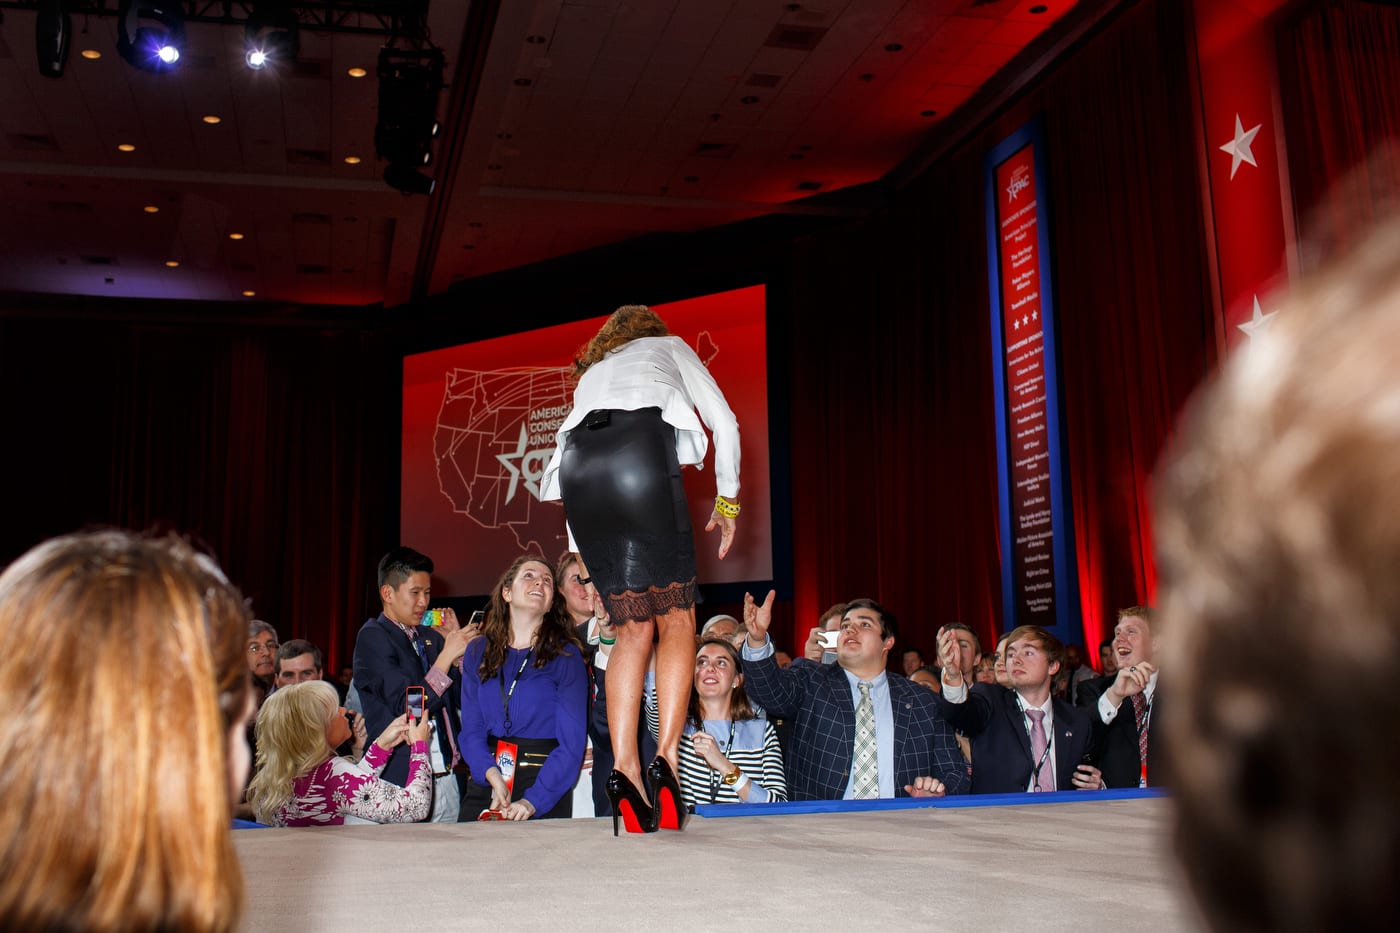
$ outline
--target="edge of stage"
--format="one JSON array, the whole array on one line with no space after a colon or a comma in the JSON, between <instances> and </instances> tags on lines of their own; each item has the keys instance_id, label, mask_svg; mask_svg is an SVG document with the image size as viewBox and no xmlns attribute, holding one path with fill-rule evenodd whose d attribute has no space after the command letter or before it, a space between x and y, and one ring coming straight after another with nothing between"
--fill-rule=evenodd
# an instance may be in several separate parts
<instances>
[{"instance_id":1,"label":"edge of stage","mask_svg":"<svg viewBox=\"0 0 1400 933\"><path fill-rule=\"evenodd\" d=\"M517 823L422 824L242 830L233 833L247 889L243 929L257 932L403 928L408 923L436 930L485 927L528 929L548 924L571 930L773 930L803 923L830 929L893 927L978 933L1037 926L1041 929L1201 930L1172 861L1167 830L1169 803L1157 790L862 801L837 801L701 807L683 832L612 836L610 817Z\"/></svg>"}]
</instances>

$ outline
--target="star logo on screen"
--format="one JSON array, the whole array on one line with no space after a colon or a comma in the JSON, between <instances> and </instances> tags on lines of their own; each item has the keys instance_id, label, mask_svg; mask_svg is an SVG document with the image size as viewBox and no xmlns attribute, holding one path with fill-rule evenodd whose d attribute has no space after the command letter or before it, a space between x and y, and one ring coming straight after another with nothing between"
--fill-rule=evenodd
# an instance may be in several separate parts
<instances>
[{"instance_id":1,"label":"star logo on screen","mask_svg":"<svg viewBox=\"0 0 1400 933\"><path fill-rule=\"evenodd\" d=\"M539 481L543 474L544 468L553 452L553 447L532 450L528 449L528 435L526 425L522 421L516 449L512 452L497 454L496 458L506 470L509 477L509 481L504 503L511 503L522 481L526 489L537 501L540 497Z\"/></svg>"}]
</instances>

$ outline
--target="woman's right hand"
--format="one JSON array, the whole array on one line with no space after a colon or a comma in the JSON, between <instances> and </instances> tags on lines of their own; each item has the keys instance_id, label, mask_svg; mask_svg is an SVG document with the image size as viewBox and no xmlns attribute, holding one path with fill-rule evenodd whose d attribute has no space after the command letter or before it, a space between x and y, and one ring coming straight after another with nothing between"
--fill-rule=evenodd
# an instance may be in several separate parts
<instances>
[{"instance_id":1,"label":"woman's right hand","mask_svg":"<svg viewBox=\"0 0 1400 933\"><path fill-rule=\"evenodd\" d=\"M378 746L386 750L391 750L400 743L404 741L408 728L408 717L406 713L391 722L375 741Z\"/></svg>"},{"instance_id":2,"label":"woman's right hand","mask_svg":"<svg viewBox=\"0 0 1400 933\"><path fill-rule=\"evenodd\" d=\"M430 737L432 725L432 716L426 713L415 722L407 721L406 726L407 737L409 742L427 742Z\"/></svg>"},{"instance_id":3,"label":"woman's right hand","mask_svg":"<svg viewBox=\"0 0 1400 933\"><path fill-rule=\"evenodd\" d=\"M492 767L487 770L485 777L492 792L489 809L497 811L504 811L510 804L510 791L501 772L496 767Z\"/></svg>"}]
</instances>

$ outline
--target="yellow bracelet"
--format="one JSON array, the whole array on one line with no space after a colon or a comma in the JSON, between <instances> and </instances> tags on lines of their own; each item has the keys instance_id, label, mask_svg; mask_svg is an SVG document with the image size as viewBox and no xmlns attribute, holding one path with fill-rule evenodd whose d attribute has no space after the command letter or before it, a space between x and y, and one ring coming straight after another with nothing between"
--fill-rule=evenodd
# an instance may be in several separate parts
<instances>
[{"instance_id":1,"label":"yellow bracelet","mask_svg":"<svg viewBox=\"0 0 1400 933\"><path fill-rule=\"evenodd\" d=\"M714 510L718 514L726 518L733 519L737 517L740 511L740 505L736 502L731 502L721 496L716 496Z\"/></svg>"}]
</instances>

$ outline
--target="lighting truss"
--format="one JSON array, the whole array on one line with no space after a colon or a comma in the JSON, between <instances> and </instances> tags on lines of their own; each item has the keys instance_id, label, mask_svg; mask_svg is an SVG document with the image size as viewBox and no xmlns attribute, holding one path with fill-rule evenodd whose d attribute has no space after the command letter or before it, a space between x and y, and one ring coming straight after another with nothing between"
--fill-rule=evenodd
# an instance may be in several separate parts
<instances>
[{"instance_id":1,"label":"lighting truss","mask_svg":"<svg viewBox=\"0 0 1400 933\"><path fill-rule=\"evenodd\" d=\"M426 12L427 0L309 0L285 5L285 9L296 17L298 27L317 32L346 34L396 36L413 36L418 30ZM186 22L244 26L254 14L256 2L230 2L226 0L171 0L170 6L179 8ZM117 17L119 0L67 0L66 9L73 16ZM0 9L36 10L42 5L40 0L0 0Z\"/></svg>"}]
</instances>

